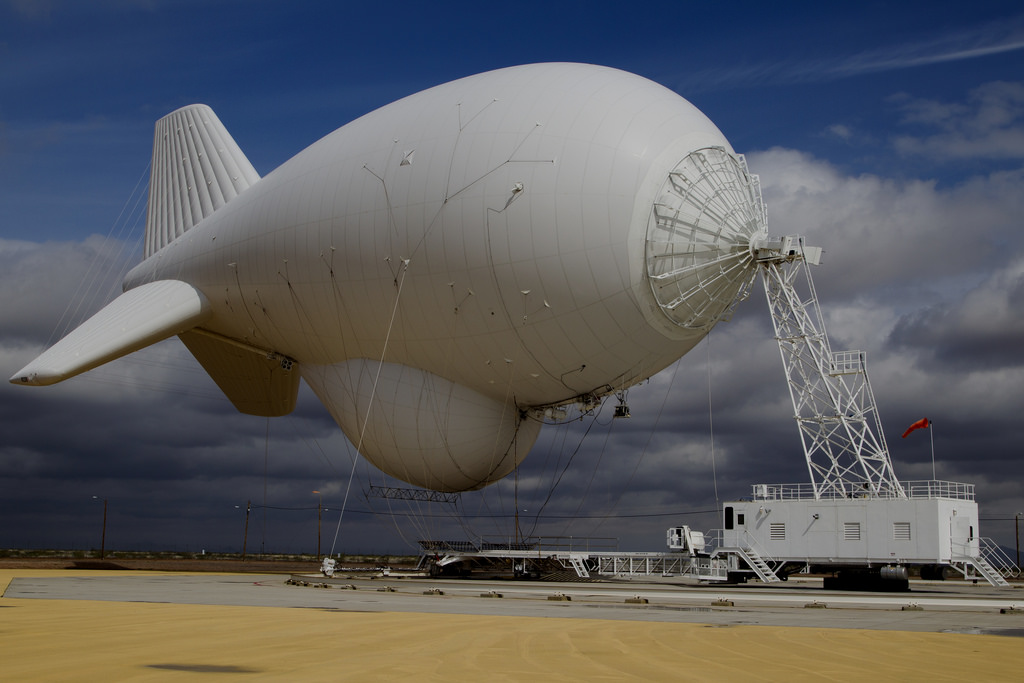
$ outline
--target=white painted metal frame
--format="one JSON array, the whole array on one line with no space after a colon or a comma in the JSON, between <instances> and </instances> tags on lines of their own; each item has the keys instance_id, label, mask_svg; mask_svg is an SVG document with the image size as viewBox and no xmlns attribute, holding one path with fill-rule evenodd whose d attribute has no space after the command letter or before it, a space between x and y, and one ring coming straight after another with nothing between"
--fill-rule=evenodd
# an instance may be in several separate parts
<instances>
[{"instance_id":1,"label":"white painted metal frame","mask_svg":"<svg viewBox=\"0 0 1024 683\"><path fill-rule=\"evenodd\" d=\"M746 299L756 276L749 245L751 237L764 231L766 217L758 177L749 172L744 157L720 147L709 147L692 152L679 162L664 182L650 216L646 241L647 276L654 296L665 315L682 328L707 331L717 323L730 319L738 303Z\"/></svg>"},{"instance_id":2,"label":"white painted metal frame","mask_svg":"<svg viewBox=\"0 0 1024 683\"><path fill-rule=\"evenodd\" d=\"M882 430L877 408L867 375L865 354L860 351L831 352L807 260L802 236L757 245L758 260L797 422L816 499L859 496L884 497L906 497L901 485L895 477ZM801 272L805 275L803 295L797 290Z\"/></svg>"}]
</instances>

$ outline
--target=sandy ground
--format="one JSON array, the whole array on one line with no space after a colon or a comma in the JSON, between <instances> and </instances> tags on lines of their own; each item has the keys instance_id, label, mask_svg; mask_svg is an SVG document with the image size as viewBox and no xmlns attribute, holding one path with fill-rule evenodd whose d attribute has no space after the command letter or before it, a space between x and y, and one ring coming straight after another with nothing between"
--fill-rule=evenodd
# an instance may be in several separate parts
<instances>
[{"instance_id":1,"label":"sandy ground","mask_svg":"<svg viewBox=\"0 0 1024 683\"><path fill-rule=\"evenodd\" d=\"M587 680L592 681L732 681L756 679L774 681L1018 681L1024 679L1024 640L1000 636L870 630L749 626L715 627L699 624L444 614L367 613L313 609L192 605L76 600L18 599L0 598L0 679L14 681L113 681L218 680L391 681L399 679L465 681ZM12 577L82 575L82 570L0 569L0 589L5 591ZM88 573L93 576L132 574L125 571Z\"/></svg>"}]
</instances>

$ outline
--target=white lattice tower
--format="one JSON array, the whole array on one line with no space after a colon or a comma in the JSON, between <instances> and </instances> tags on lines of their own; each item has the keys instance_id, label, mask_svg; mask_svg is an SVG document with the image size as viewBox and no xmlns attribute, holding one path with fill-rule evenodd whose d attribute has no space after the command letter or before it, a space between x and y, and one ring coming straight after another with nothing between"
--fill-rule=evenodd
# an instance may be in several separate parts
<instances>
[{"instance_id":1,"label":"white lattice tower","mask_svg":"<svg viewBox=\"0 0 1024 683\"><path fill-rule=\"evenodd\" d=\"M821 250L804 246L802 237L786 237L779 239L762 239L754 246L761 273L808 467L816 498L868 496L873 497L906 497L894 473L882 430L877 408L867 375L865 354L859 351L831 352L808 263L817 263ZM798 280L803 280L804 295L799 292Z\"/></svg>"}]
</instances>

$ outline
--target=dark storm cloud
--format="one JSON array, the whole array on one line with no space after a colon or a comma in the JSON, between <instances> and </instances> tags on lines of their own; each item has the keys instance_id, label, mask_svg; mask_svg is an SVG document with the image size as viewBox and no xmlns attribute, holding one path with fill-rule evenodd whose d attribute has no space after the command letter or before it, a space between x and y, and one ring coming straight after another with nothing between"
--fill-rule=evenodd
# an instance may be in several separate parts
<instances>
[{"instance_id":1,"label":"dark storm cloud","mask_svg":"<svg viewBox=\"0 0 1024 683\"><path fill-rule=\"evenodd\" d=\"M4 325L0 331L0 339L7 348L10 344L45 345L61 327L81 320L98 309L120 290L118 274L125 270L129 262L138 259L135 245L94 236L82 242L38 243L21 240L0 239L0 308L3 312Z\"/></svg>"},{"instance_id":2,"label":"dark storm cloud","mask_svg":"<svg viewBox=\"0 0 1024 683\"><path fill-rule=\"evenodd\" d=\"M918 358L917 363L923 367L937 363L964 371L1020 368L1024 363L1020 353L1024 345L1024 269L1019 265L996 273L957 302L930 307L901 317L891 332L891 341L899 347L913 351Z\"/></svg>"}]
</instances>

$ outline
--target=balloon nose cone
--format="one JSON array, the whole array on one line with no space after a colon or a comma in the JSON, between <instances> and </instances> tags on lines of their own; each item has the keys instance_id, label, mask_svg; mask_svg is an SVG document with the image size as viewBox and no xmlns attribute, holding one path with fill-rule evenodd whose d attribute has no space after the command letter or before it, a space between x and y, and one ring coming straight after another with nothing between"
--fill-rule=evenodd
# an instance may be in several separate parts
<instances>
[{"instance_id":1,"label":"balloon nose cone","mask_svg":"<svg viewBox=\"0 0 1024 683\"><path fill-rule=\"evenodd\" d=\"M756 272L754 260L749 248L751 236L765 231L766 218L757 177L749 173L744 159L718 146L693 151L668 174L650 214L646 237L646 266L648 278L657 303L668 318L683 328L706 330L718 322L729 318L736 304L746 297Z\"/></svg>"}]
</instances>

